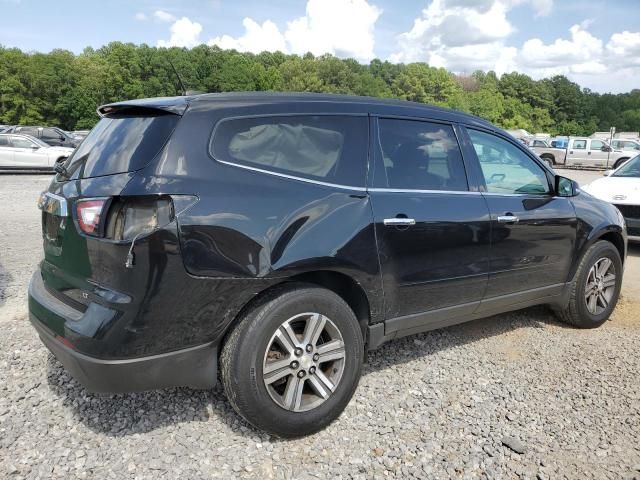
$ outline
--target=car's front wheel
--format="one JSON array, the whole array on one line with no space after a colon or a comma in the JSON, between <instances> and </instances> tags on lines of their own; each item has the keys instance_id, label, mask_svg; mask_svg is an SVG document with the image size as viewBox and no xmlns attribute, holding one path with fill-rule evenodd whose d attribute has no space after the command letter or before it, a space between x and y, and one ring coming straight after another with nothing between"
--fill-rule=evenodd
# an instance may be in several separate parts
<instances>
[{"instance_id":1,"label":"car's front wheel","mask_svg":"<svg viewBox=\"0 0 640 480\"><path fill-rule=\"evenodd\" d=\"M322 429L339 416L353 395L359 379L364 352L363 337L354 313L340 297L328 290L308 285L290 285L268 294L247 311L228 337L221 353L221 377L228 399L237 412L256 427L282 437L294 437L314 433Z\"/></svg>"},{"instance_id":2,"label":"car's front wheel","mask_svg":"<svg viewBox=\"0 0 640 480\"><path fill-rule=\"evenodd\" d=\"M592 245L583 256L571 286L569 304L562 310L558 311L559 318L565 322L580 328L592 328L599 327L608 319L616 305L620 293L622 278L622 263L620 254L615 246L610 242L602 240Z\"/></svg>"}]
</instances>

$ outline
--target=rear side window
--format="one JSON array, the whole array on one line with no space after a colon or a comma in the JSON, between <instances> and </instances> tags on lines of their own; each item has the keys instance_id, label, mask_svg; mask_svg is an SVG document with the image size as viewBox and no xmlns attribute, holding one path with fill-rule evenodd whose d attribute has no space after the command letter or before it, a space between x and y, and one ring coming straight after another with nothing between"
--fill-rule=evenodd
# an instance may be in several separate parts
<instances>
[{"instance_id":1,"label":"rear side window","mask_svg":"<svg viewBox=\"0 0 640 480\"><path fill-rule=\"evenodd\" d=\"M462 155L452 126L424 121L380 118L379 123L380 144L384 167L384 174L382 180L377 173L374 182L377 187L402 189L464 191L468 188Z\"/></svg>"},{"instance_id":2,"label":"rear side window","mask_svg":"<svg viewBox=\"0 0 640 480\"><path fill-rule=\"evenodd\" d=\"M150 112L146 111L144 115L123 115L113 114L102 118L69 159L66 167L72 178L83 178L114 174L138 170L150 162L160 151L172 133L180 117L176 115L160 112Z\"/></svg>"},{"instance_id":3,"label":"rear side window","mask_svg":"<svg viewBox=\"0 0 640 480\"><path fill-rule=\"evenodd\" d=\"M575 140L573 144L573 147L574 149L585 150L586 148L587 141L585 140Z\"/></svg>"},{"instance_id":4,"label":"rear side window","mask_svg":"<svg viewBox=\"0 0 640 480\"><path fill-rule=\"evenodd\" d=\"M367 160L368 128L366 117L325 115L275 116L223 120L216 126L210 145L211 155L218 160L298 177L349 186L364 186Z\"/></svg>"}]
</instances>

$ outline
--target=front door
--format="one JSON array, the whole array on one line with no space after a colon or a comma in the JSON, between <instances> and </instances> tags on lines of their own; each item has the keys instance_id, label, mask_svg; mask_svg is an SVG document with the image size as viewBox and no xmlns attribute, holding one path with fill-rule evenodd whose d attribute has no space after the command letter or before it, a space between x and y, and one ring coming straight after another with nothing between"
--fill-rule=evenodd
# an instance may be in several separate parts
<instances>
[{"instance_id":1,"label":"front door","mask_svg":"<svg viewBox=\"0 0 640 480\"><path fill-rule=\"evenodd\" d=\"M606 167L608 162L609 152L606 148L603 152L603 148L607 147L604 141L594 139L589 141L589 144L587 153L587 157L589 161L589 166Z\"/></svg>"},{"instance_id":2,"label":"front door","mask_svg":"<svg viewBox=\"0 0 640 480\"><path fill-rule=\"evenodd\" d=\"M0 167L9 167L14 166L14 154L13 149L10 143L10 137L7 135L0 135Z\"/></svg>"},{"instance_id":3,"label":"front door","mask_svg":"<svg viewBox=\"0 0 640 480\"><path fill-rule=\"evenodd\" d=\"M553 187L546 170L523 149L514 143L492 133L468 128L467 132L478 158L486 186L485 198L491 214L492 232L489 281L485 297L479 310L490 309L499 304L516 304L534 298L557 295L561 292L569 272L576 235L577 223L574 209L568 198L556 197L553 192Z\"/></svg>"},{"instance_id":4,"label":"front door","mask_svg":"<svg viewBox=\"0 0 640 480\"><path fill-rule=\"evenodd\" d=\"M30 168L37 167L41 168L50 166L49 163L49 154L42 150L41 147L27 137L23 136L13 135L10 140L13 147L14 155L14 162L16 167L25 167Z\"/></svg>"},{"instance_id":5,"label":"front door","mask_svg":"<svg viewBox=\"0 0 640 480\"><path fill-rule=\"evenodd\" d=\"M489 212L481 193L469 190L463 157L451 124L413 120L381 118L372 120L373 177L369 183L383 282L386 317L397 319L397 329L411 328L439 322L444 318L473 313L482 298L487 284L489 260ZM387 330L394 323L387 322Z\"/></svg>"}]
</instances>

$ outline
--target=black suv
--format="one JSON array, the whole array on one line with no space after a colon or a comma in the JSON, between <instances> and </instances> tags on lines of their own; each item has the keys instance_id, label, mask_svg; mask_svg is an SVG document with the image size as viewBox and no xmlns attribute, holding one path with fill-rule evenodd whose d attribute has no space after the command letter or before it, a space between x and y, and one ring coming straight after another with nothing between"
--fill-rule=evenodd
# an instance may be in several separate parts
<instances>
[{"instance_id":1,"label":"black suv","mask_svg":"<svg viewBox=\"0 0 640 480\"><path fill-rule=\"evenodd\" d=\"M66 132L56 127L26 126L12 126L5 133L19 133L32 136L41 140L51 146L61 146L71 148L76 148L80 142L71 136Z\"/></svg>"},{"instance_id":2,"label":"black suv","mask_svg":"<svg viewBox=\"0 0 640 480\"><path fill-rule=\"evenodd\" d=\"M100 107L102 119L62 167L40 199L45 256L29 287L30 319L45 344L80 383L92 391L117 392L176 386L213 387L219 373L232 406L254 426L282 436L306 435L324 427L339 415L356 389L365 352L395 338L537 304L550 304L563 320L582 328L598 327L609 317L619 296L627 241L624 221L617 209L580 191L574 181L558 176L518 141L483 120L462 113L413 103L347 96L249 93L219 94L129 101Z\"/></svg>"}]
</instances>

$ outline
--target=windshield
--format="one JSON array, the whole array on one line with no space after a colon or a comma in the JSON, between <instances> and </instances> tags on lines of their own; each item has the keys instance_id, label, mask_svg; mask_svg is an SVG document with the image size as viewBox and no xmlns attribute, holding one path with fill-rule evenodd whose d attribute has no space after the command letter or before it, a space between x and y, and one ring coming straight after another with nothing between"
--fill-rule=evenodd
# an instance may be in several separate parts
<instances>
[{"instance_id":1,"label":"windshield","mask_svg":"<svg viewBox=\"0 0 640 480\"><path fill-rule=\"evenodd\" d=\"M172 133L180 117L176 115L163 112L151 112L147 110L143 114L137 115L125 114L113 114L102 118L76 150L69 158L65 166L70 178L85 178L127 172L137 170L148 164L160 151Z\"/></svg>"},{"instance_id":2,"label":"windshield","mask_svg":"<svg viewBox=\"0 0 640 480\"><path fill-rule=\"evenodd\" d=\"M617 170L610 176L617 177L640 177L640 154L627 162L621 167Z\"/></svg>"}]
</instances>

